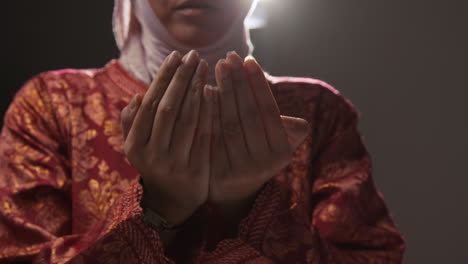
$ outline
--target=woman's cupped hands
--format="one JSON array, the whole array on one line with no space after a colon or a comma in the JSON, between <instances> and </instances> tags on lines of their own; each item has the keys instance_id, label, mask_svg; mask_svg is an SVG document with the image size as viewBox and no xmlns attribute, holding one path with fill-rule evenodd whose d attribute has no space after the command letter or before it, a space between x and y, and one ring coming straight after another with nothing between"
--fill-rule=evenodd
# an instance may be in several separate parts
<instances>
[{"instance_id":1,"label":"woman's cupped hands","mask_svg":"<svg viewBox=\"0 0 468 264\"><path fill-rule=\"evenodd\" d=\"M128 160L139 173L144 183L143 203L155 211L172 224L180 224L188 218L207 200L227 214L242 216L247 212L257 194L268 180L290 163L292 155L308 134L309 125L307 121L300 118L281 116L276 102L262 68L253 58L244 60L234 52L228 53L226 58L219 61L215 67L216 87L208 85L208 64L193 50L181 58L180 52L174 51L164 61L144 96L135 95L129 104L121 111L121 121L124 140L124 150Z\"/></svg>"}]
</instances>

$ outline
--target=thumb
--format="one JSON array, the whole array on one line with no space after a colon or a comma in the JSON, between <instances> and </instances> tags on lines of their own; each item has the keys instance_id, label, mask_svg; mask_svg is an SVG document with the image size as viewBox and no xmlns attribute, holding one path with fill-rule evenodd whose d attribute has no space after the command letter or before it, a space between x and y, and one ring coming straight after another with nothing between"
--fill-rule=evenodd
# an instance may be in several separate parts
<instances>
[{"instance_id":1,"label":"thumb","mask_svg":"<svg viewBox=\"0 0 468 264\"><path fill-rule=\"evenodd\" d=\"M124 140L126 140L131 128L137 112L141 103L141 96L137 93L132 99L128 105L121 111L121 123Z\"/></svg>"},{"instance_id":2,"label":"thumb","mask_svg":"<svg viewBox=\"0 0 468 264\"><path fill-rule=\"evenodd\" d=\"M310 127L308 122L305 119L287 116L281 116L282 122L288 136L288 139L290 143L294 150L304 141L307 136L309 132Z\"/></svg>"}]
</instances>

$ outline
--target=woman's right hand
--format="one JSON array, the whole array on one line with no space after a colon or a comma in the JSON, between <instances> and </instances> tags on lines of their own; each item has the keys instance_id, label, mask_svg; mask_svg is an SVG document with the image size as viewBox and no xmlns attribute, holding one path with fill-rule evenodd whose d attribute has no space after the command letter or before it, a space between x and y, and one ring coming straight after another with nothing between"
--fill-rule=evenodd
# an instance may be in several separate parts
<instances>
[{"instance_id":1,"label":"woman's right hand","mask_svg":"<svg viewBox=\"0 0 468 264\"><path fill-rule=\"evenodd\" d=\"M197 52L193 51L180 58L179 52L173 52L165 60L148 90L141 100L137 94L132 100L130 104L122 110L121 116L123 133L125 141L124 146L125 154L130 162L139 172L144 182L144 192L143 203L158 213L171 224L179 224L183 222L193 214L197 208L205 202L208 196L209 180L209 166L212 117L212 90L205 88L208 76L208 65L204 60L200 60Z\"/></svg>"}]
</instances>

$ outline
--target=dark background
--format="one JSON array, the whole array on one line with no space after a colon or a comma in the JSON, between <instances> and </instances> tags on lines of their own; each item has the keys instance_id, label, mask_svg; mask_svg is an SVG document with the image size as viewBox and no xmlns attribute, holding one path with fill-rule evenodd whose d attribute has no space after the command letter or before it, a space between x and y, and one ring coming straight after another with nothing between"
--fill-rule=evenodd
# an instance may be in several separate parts
<instances>
[{"instance_id":1,"label":"dark background","mask_svg":"<svg viewBox=\"0 0 468 264\"><path fill-rule=\"evenodd\" d=\"M408 243L404 263L462 263L468 259L468 107L466 102L468 95L468 5L466 1L400 0L393 1L357 0L350 1L310 0L270 0L267 6L270 14L269 27L251 32L256 49L254 54L269 72L276 75L308 76L322 79L332 84L354 103L362 113L361 128L374 162L374 178ZM100 67L118 55L111 29L112 0L92 0L70 1L45 0L37 1L15 0L2 3L1 13L2 25L2 81L0 103L0 115L2 116L17 89L29 78L40 72L55 69Z\"/></svg>"}]
</instances>

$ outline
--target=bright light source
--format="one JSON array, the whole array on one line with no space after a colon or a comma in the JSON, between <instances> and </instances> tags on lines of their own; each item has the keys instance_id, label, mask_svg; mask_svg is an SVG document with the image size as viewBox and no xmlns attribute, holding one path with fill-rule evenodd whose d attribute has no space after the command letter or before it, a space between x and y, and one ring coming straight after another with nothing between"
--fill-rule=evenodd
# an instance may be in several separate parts
<instances>
[{"instance_id":1,"label":"bright light source","mask_svg":"<svg viewBox=\"0 0 468 264\"><path fill-rule=\"evenodd\" d=\"M252 29L261 28L265 27L267 25L268 15L268 11L266 7L267 4L273 0L257 0L259 1L254 4L256 4L255 8L252 13L250 13L248 17L246 19L245 24L248 28Z\"/></svg>"}]
</instances>

